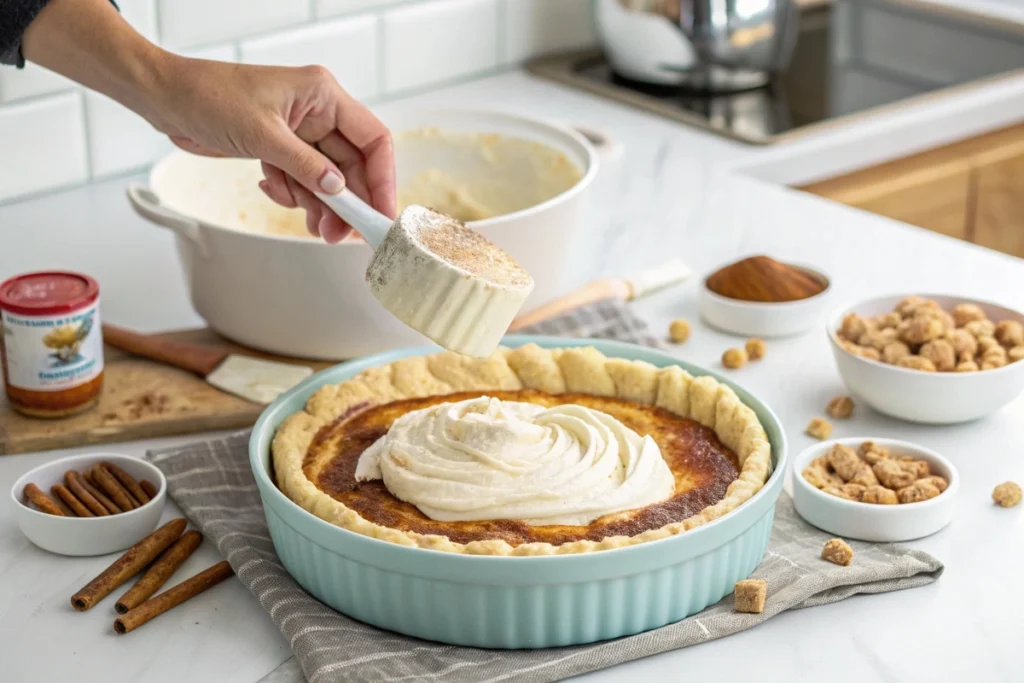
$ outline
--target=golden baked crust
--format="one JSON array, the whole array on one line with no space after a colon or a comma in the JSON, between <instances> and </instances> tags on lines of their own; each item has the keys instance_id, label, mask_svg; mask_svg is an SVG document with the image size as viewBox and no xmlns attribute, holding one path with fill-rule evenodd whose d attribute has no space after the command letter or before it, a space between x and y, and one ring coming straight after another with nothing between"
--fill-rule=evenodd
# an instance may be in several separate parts
<instances>
[{"instance_id":1,"label":"golden baked crust","mask_svg":"<svg viewBox=\"0 0 1024 683\"><path fill-rule=\"evenodd\" d=\"M400 544L458 553L501 555L539 555L579 553L627 546L671 536L714 520L741 505L762 487L769 476L771 452L766 433L754 414L727 386L708 376L695 378L676 365L660 369L645 362L608 358L592 347L545 349L532 344L514 349L500 349L488 359L474 359L450 353L404 359L382 367L372 368L340 384L322 387L308 401L305 409L287 418L278 429L271 447L277 484L286 495L310 513L350 531ZM611 536L598 540L580 540L564 543L530 542L513 545L497 538L459 543L446 536L396 529L370 521L319 488L306 474L303 464L320 429L372 406L400 400L465 392L516 391L525 389L552 394L571 393L610 397L661 408L680 417L689 418L714 431L719 441L737 456L739 476L727 486L724 497L690 517L631 536Z\"/></svg>"}]
</instances>

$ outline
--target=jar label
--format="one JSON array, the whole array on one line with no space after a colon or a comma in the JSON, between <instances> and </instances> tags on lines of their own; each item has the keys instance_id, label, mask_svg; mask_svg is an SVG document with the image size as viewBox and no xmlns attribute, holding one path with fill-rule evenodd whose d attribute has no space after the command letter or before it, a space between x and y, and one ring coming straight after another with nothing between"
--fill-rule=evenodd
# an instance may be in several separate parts
<instances>
[{"instance_id":1,"label":"jar label","mask_svg":"<svg viewBox=\"0 0 1024 683\"><path fill-rule=\"evenodd\" d=\"M100 327L99 300L73 313L53 316L25 316L3 311L0 317L6 358L7 382L19 389L41 391L60 391L78 386L94 379L103 371L103 347Z\"/></svg>"}]
</instances>

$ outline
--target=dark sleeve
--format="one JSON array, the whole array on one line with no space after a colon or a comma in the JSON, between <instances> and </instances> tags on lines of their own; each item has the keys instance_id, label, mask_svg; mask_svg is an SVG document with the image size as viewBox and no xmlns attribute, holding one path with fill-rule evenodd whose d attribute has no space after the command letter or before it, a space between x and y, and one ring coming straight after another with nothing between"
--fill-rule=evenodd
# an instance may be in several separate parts
<instances>
[{"instance_id":1,"label":"dark sleeve","mask_svg":"<svg viewBox=\"0 0 1024 683\"><path fill-rule=\"evenodd\" d=\"M0 0L0 64L14 65L21 69L24 65L25 61L21 51L21 40L25 31L49 0ZM118 4L111 0L116 9Z\"/></svg>"},{"instance_id":2,"label":"dark sleeve","mask_svg":"<svg viewBox=\"0 0 1024 683\"><path fill-rule=\"evenodd\" d=\"M27 28L49 0L0 0L0 63L15 65L19 67L24 67L24 59L21 53L21 38Z\"/></svg>"}]
</instances>

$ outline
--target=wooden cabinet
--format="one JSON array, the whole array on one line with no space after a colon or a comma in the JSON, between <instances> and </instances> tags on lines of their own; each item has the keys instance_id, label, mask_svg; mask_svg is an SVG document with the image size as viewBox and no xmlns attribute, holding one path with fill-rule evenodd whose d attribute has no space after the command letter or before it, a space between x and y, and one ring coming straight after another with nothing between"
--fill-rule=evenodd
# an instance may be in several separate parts
<instances>
[{"instance_id":1,"label":"wooden cabinet","mask_svg":"<svg viewBox=\"0 0 1024 683\"><path fill-rule=\"evenodd\" d=\"M1018 256L1024 258L1024 124L1015 126L842 176L804 186L799 189L910 224Z\"/></svg>"},{"instance_id":2,"label":"wooden cabinet","mask_svg":"<svg viewBox=\"0 0 1024 683\"><path fill-rule=\"evenodd\" d=\"M974 243L1024 258L1024 133L1015 137L1002 138L1001 143L977 155L974 170L974 186L977 199L973 214L972 236Z\"/></svg>"}]
</instances>

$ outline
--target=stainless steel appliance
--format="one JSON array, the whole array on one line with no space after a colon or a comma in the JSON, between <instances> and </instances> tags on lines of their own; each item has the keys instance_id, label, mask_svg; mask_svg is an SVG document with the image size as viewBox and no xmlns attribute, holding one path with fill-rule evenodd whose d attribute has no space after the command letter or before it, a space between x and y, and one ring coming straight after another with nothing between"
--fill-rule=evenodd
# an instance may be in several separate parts
<instances>
[{"instance_id":1,"label":"stainless steel appliance","mask_svg":"<svg viewBox=\"0 0 1024 683\"><path fill-rule=\"evenodd\" d=\"M610 65L617 74L643 82L665 85L684 85L691 89L715 92L727 92L764 86L772 76L787 67L795 42L799 13L793 0L595 0L595 16L599 37Z\"/></svg>"},{"instance_id":2,"label":"stainless steel appliance","mask_svg":"<svg viewBox=\"0 0 1024 683\"><path fill-rule=\"evenodd\" d=\"M542 58L529 65L534 74L748 143L765 145L927 97L938 97L952 88L964 89L987 80L1024 74L1024 25L971 14L933 3L916 0L796 0L801 14L790 61L762 87L724 93L695 89L682 81L654 82L642 72L627 72L606 53L592 51ZM681 31L662 17L653 17L661 20L674 41ZM595 13L605 0L595 0ZM742 5L745 0L730 0L734 6ZM654 42L650 37L637 50ZM661 0L678 4L683 0Z\"/></svg>"}]
</instances>

